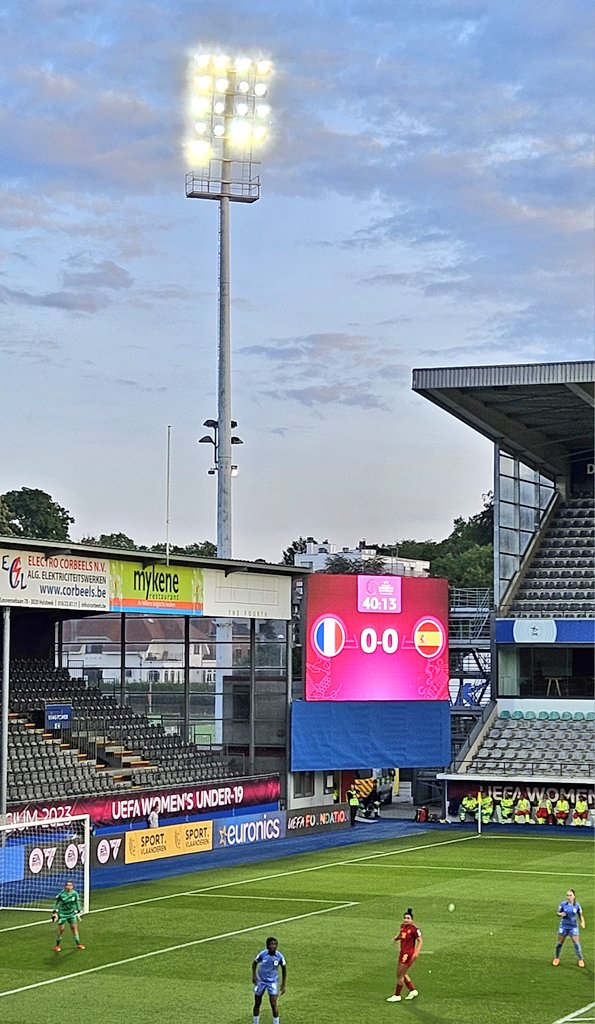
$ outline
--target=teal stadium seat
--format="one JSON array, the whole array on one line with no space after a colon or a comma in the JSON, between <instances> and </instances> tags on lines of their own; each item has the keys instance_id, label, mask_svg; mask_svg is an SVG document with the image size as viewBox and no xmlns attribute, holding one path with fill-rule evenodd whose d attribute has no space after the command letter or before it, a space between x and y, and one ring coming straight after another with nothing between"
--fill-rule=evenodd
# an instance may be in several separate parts
<instances>
[{"instance_id":1,"label":"teal stadium seat","mask_svg":"<svg viewBox=\"0 0 595 1024\"><path fill-rule=\"evenodd\" d=\"M594 721L595 719L595 712L591 711L587 713L585 717L587 721Z\"/></svg>"},{"instance_id":2,"label":"teal stadium seat","mask_svg":"<svg viewBox=\"0 0 595 1024\"><path fill-rule=\"evenodd\" d=\"M500 710L499 717L506 720L511 718L511 714L509 710L505 709L501 711Z\"/></svg>"},{"instance_id":3,"label":"teal stadium seat","mask_svg":"<svg viewBox=\"0 0 595 1024\"><path fill-rule=\"evenodd\" d=\"M519 710L515 710L512 714L512 719L517 720L523 719L523 712Z\"/></svg>"},{"instance_id":4,"label":"teal stadium seat","mask_svg":"<svg viewBox=\"0 0 595 1024\"><path fill-rule=\"evenodd\" d=\"M583 712L579 711L578 711L576 712L575 712L573 717L574 721L583 721L585 720L585 716Z\"/></svg>"},{"instance_id":5,"label":"teal stadium seat","mask_svg":"<svg viewBox=\"0 0 595 1024\"><path fill-rule=\"evenodd\" d=\"M524 716L525 720L532 720L536 718L536 716L535 712L531 710L527 710L526 712L525 710Z\"/></svg>"},{"instance_id":6,"label":"teal stadium seat","mask_svg":"<svg viewBox=\"0 0 595 1024\"><path fill-rule=\"evenodd\" d=\"M540 711L538 714L538 719L542 721L548 720L549 718L549 713L546 711Z\"/></svg>"},{"instance_id":7,"label":"teal stadium seat","mask_svg":"<svg viewBox=\"0 0 595 1024\"><path fill-rule=\"evenodd\" d=\"M560 720L560 713L556 711L551 711L548 716L550 721L556 721Z\"/></svg>"},{"instance_id":8,"label":"teal stadium seat","mask_svg":"<svg viewBox=\"0 0 595 1024\"><path fill-rule=\"evenodd\" d=\"M572 720L572 715L570 712L566 711L561 714L561 720L565 721L569 721Z\"/></svg>"}]
</instances>

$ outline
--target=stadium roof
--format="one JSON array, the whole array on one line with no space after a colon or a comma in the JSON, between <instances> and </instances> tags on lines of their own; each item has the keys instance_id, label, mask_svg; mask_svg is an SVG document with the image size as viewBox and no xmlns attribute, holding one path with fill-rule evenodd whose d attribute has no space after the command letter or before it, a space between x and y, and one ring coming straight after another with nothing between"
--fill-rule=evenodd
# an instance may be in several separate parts
<instances>
[{"instance_id":1,"label":"stadium roof","mask_svg":"<svg viewBox=\"0 0 595 1024\"><path fill-rule=\"evenodd\" d=\"M305 568L257 561L253 562L170 553L168 561L165 553L140 549L111 548L68 541L64 542L0 536L0 550L8 548L29 551L36 551L45 556L72 555L87 558L98 558L139 562L148 565L168 564L222 570L226 576L236 572L297 577L311 574L310 570Z\"/></svg>"},{"instance_id":2,"label":"stadium roof","mask_svg":"<svg viewBox=\"0 0 595 1024\"><path fill-rule=\"evenodd\" d=\"M412 389L436 404L501 446L508 454L519 457L522 462L551 478L567 471L568 459L592 453L594 443L595 361L579 361L542 364L499 365L421 369L413 370Z\"/></svg>"}]
</instances>

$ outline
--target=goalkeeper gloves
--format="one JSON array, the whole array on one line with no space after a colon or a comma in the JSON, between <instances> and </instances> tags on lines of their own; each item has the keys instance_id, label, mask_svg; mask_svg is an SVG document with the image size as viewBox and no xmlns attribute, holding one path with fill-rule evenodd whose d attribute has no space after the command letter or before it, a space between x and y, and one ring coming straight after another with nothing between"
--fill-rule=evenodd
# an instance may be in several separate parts
<instances>
[{"instance_id":1,"label":"goalkeeper gloves","mask_svg":"<svg viewBox=\"0 0 595 1024\"><path fill-rule=\"evenodd\" d=\"M55 910L51 915L51 920L54 924L55 923L58 921L58 914Z\"/></svg>"}]
</instances>

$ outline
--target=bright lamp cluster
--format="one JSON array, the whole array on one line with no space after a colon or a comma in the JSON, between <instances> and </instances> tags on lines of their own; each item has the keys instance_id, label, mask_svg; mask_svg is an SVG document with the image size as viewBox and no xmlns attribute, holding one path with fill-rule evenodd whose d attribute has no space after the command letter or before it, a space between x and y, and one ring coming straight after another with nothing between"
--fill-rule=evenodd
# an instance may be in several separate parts
<instances>
[{"instance_id":1,"label":"bright lamp cluster","mask_svg":"<svg viewBox=\"0 0 595 1024\"><path fill-rule=\"evenodd\" d=\"M269 124L270 108L267 101L268 81L272 68L269 60L252 60L246 57L232 59L224 55L203 54L194 56L191 68L190 116L193 133L188 145L189 157L194 164L203 164L212 158L219 158L228 151L250 153L254 144L262 143L266 138Z\"/></svg>"}]
</instances>

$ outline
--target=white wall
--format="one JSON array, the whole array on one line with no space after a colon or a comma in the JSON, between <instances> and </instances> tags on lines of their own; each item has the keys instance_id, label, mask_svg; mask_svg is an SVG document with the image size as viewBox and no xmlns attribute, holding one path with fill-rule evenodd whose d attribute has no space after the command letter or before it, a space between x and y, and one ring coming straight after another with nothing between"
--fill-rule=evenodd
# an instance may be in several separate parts
<instances>
[{"instance_id":1,"label":"white wall","mask_svg":"<svg viewBox=\"0 0 595 1024\"><path fill-rule=\"evenodd\" d=\"M595 710L595 701L589 700L566 700L562 698L523 698L519 697L509 698L498 697L498 712L505 710L512 712L516 710L525 711L531 710L537 714L541 711L556 711L560 713L567 711L573 714L579 711L585 713Z\"/></svg>"},{"instance_id":2,"label":"white wall","mask_svg":"<svg viewBox=\"0 0 595 1024\"><path fill-rule=\"evenodd\" d=\"M329 773L323 772L314 772L314 794L309 797L293 797L294 782L293 773L288 774L287 797L287 801L288 809L293 810L300 808L304 808L329 805L333 805L333 793L324 793L324 784L325 776Z\"/></svg>"}]
</instances>

